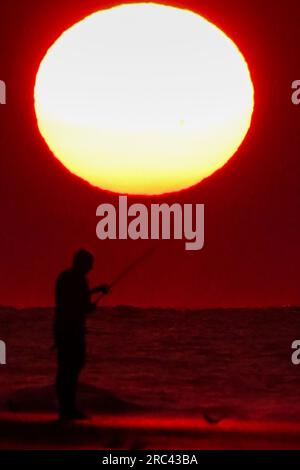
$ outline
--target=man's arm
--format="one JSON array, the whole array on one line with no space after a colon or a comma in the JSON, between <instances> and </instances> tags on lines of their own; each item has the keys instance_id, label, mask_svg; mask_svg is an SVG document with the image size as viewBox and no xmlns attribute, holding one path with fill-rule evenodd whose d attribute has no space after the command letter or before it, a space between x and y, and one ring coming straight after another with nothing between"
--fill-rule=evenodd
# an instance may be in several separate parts
<instances>
[{"instance_id":1,"label":"man's arm","mask_svg":"<svg viewBox=\"0 0 300 470\"><path fill-rule=\"evenodd\" d=\"M100 285L95 287L89 290L91 296L93 294L102 292L104 294L108 294L110 288L108 284L102 284Z\"/></svg>"}]
</instances>

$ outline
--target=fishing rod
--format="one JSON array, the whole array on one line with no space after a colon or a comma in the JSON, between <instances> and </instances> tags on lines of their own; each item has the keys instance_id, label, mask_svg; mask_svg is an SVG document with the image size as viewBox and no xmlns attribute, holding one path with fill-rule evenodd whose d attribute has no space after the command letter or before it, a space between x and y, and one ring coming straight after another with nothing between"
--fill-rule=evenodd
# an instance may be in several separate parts
<instances>
[{"instance_id":1,"label":"fishing rod","mask_svg":"<svg viewBox=\"0 0 300 470\"><path fill-rule=\"evenodd\" d=\"M142 255L138 257L126 266L114 279L111 283L110 282L109 288L115 287L123 278L139 264L141 263L152 254L154 250L154 246L152 246L147 250L142 254ZM102 292L96 297L95 304L98 304L106 294Z\"/></svg>"}]
</instances>

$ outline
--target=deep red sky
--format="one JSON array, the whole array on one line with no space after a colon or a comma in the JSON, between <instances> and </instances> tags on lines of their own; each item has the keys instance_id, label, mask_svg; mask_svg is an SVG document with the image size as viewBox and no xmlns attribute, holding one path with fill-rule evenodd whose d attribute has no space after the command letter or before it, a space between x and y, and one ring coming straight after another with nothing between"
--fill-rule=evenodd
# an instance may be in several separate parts
<instances>
[{"instance_id":1,"label":"deep red sky","mask_svg":"<svg viewBox=\"0 0 300 470\"><path fill-rule=\"evenodd\" d=\"M234 158L223 169L203 183L189 190L166 197L154 198L148 201L205 203L205 248L198 252L185 252L183 242L157 241L158 248L152 257L118 286L108 301L113 303L183 307L270 305L300 303L300 210L300 156L300 108L291 104L291 81L300 79L298 54L300 10L296 0L286 2L262 1L211 0L197 2L189 1L172 3L198 11L220 27L237 43L248 61L255 87L255 111L251 128L246 139ZM96 220L95 209L102 202L117 202L117 196L94 189L78 178L68 173L50 153L37 130L33 108L33 86L39 63L47 49L63 30L89 13L114 4L93 0L67 0L22 1L11 0L1 3L0 35L1 43L0 79L7 83L7 105L0 107L1 124L0 197L1 226L0 237L0 304L29 306L53 304L53 286L57 273L68 265L72 252L82 245L90 247L96 254L98 266L90 280L109 280L139 252L143 252L151 242L115 241L100 242L95 235ZM142 196L129 201L145 202Z\"/></svg>"}]
</instances>

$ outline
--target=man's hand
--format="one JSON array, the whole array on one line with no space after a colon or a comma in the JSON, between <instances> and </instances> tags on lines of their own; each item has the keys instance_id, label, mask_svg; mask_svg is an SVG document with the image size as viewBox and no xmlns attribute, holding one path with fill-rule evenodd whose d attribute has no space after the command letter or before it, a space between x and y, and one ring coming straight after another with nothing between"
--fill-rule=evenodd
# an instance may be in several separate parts
<instances>
[{"instance_id":1,"label":"man's hand","mask_svg":"<svg viewBox=\"0 0 300 470\"><path fill-rule=\"evenodd\" d=\"M107 284L102 284L96 287L97 292L101 292L106 295L106 293L107 295L110 289L110 286Z\"/></svg>"},{"instance_id":2,"label":"man's hand","mask_svg":"<svg viewBox=\"0 0 300 470\"><path fill-rule=\"evenodd\" d=\"M105 295L108 294L109 290L110 290L110 286L107 284L102 284L98 286L97 286L90 290L90 293L91 295L96 293L101 292Z\"/></svg>"},{"instance_id":3,"label":"man's hand","mask_svg":"<svg viewBox=\"0 0 300 470\"><path fill-rule=\"evenodd\" d=\"M104 285L100 286L101 288L101 290L103 293L105 295L109 293L110 287L108 284L102 284Z\"/></svg>"}]
</instances>

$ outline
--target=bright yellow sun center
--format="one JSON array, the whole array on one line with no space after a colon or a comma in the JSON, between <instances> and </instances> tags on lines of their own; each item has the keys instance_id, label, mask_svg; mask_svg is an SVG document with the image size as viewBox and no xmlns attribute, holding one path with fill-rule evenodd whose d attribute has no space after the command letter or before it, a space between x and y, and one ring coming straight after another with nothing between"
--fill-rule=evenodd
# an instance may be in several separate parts
<instances>
[{"instance_id":1,"label":"bright yellow sun center","mask_svg":"<svg viewBox=\"0 0 300 470\"><path fill-rule=\"evenodd\" d=\"M55 156L72 172L98 187L122 193L145 194L157 194L179 190L197 183L225 164L242 142L250 125L253 108L253 88L247 64L235 44L218 28L193 12L159 4L139 3L123 5L94 13L65 31L49 49L42 61L36 78L35 91L35 108L40 131Z\"/></svg>"}]
</instances>

